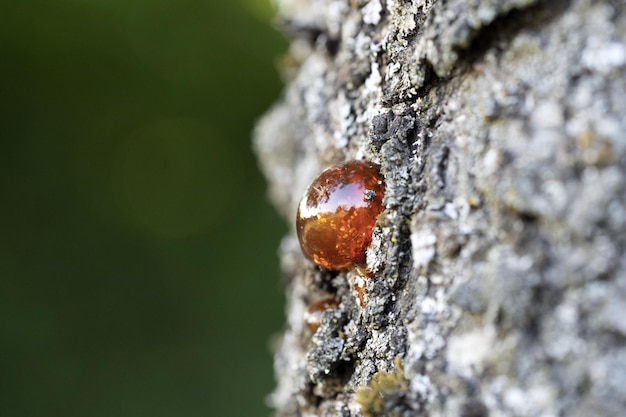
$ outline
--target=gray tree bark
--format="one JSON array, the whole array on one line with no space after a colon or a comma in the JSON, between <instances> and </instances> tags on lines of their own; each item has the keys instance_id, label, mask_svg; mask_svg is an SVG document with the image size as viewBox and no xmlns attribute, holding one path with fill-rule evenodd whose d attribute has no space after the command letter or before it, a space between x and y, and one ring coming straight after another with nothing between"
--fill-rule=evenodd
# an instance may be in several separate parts
<instances>
[{"instance_id":1,"label":"gray tree bark","mask_svg":"<svg viewBox=\"0 0 626 417\"><path fill-rule=\"evenodd\" d=\"M386 183L385 209L376 226L367 262L374 275L366 278L355 271L338 273L320 270L302 256L294 231L284 238L280 251L287 296L287 323L275 355L277 386L270 399L279 416L625 416L626 410L626 7L623 1L558 0L276 0L282 26L293 39L282 68L287 83L283 98L259 121L254 142L276 206L293 225L296 206L309 182L326 166L351 159L366 159L380 164ZM337 297L341 304L323 314L321 327L312 335L303 320L310 302L329 296ZM355 285L363 285L364 306L359 302Z\"/></svg>"}]
</instances>

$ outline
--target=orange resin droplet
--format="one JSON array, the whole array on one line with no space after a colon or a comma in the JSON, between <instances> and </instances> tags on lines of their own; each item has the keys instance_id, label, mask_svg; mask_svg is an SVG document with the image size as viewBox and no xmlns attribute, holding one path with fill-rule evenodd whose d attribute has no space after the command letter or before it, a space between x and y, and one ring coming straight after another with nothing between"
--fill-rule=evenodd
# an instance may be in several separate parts
<instances>
[{"instance_id":1,"label":"orange resin droplet","mask_svg":"<svg viewBox=\"0 0 626 417\"><path fill-rule=\"evenodd\" d=\"M384 181L377 165L366 161L351 161L344 164L332 167L322 172L318 178L314 180L307 190L299 205L296 223L297 234L304 254L319 266L332 270L348 270L355 264L360 265L365 264L365 253L372 240L372 231L378 216L383 210Z\"/></svg>"}]
</instances>

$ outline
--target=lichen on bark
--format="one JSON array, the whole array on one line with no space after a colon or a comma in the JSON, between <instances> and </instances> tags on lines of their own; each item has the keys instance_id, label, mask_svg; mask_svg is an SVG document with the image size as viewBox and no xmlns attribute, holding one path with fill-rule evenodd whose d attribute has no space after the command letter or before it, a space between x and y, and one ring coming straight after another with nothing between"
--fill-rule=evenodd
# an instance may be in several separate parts
<instances>
[{"instance_id":1,"label":"lichen on bark","mask_svg":"<svg viewBox=\"0 0 626 417\"><path fill-rule=\"evenodd\" d=\"M255 147L277 209L293 224L296 205L308 183L326 166L351 159L367 159L379 164L386 181L385 211L379 219L367 257L372 278L355 271L338 273L317 269L301 255L294 231L284 238L280 251L288 303L285 329L275 355L277 386L270 399L279 416L613 416L626 414L626 106L626 5L617 1L436 0L277 0L280 25L293 39L283 71L286 81L284 96L260 121L255 132ZM323 315L320 328L312 335L303 322L307 304L332 295L340 304Z\"/></svg>"}]
</instances>

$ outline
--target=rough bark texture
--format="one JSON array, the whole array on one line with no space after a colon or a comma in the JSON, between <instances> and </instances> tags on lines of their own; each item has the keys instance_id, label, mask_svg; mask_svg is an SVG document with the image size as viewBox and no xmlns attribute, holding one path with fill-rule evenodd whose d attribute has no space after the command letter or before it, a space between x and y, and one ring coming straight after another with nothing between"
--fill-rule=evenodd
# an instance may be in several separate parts
<instances>
[{"instance_id":1,"label":"rough bark texture","mask_svg":"<svg viewBox=\"0 0 626 417\"><path fill-rule=\"evenodd\" d=\"M269 182L272 201L292 225L297 204L307 184L327 165L351 159L368 159L381 165L386 182L385 210L376 227L368 258L373 277L319 270L302 256L293 231L282 241L281 256L288 301L286 329L276 349L277 388L270 398L280 416L626 416L626 7L623 1L455 0L281 0L277 2L282 25L294 40L282 67L288 83L282 100L260 121L255 136L256 149ZM302 321L308 303L330 295L340 300L339 306L324 313L321 327L312 335ZM355 288L364 284L364 306L359 302Z\"/></svg>"}]
</instances>

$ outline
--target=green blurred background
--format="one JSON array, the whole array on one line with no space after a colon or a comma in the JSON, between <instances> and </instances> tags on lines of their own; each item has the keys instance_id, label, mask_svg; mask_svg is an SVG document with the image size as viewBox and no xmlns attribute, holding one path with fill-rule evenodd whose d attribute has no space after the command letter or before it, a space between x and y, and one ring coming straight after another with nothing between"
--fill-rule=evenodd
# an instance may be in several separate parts
<instances>
[{"instance_id":1,"label":"green blurred background","mask_svg":"<svg viewBox=\"0 0 626 417\"><path fill-rule=\"evenodd\" d=\"M263 0L26 0L0 3L0 416L119 416L267 416L270 412L263 399L274 387L269 339L281 328L284 308L275 249L287 227L265 200L265 185L252 153L250 137L254 122L280 94L281 85L273 62L286 48L285 40L272 28L270 2Z\"/></svg>"}]
</instances>

